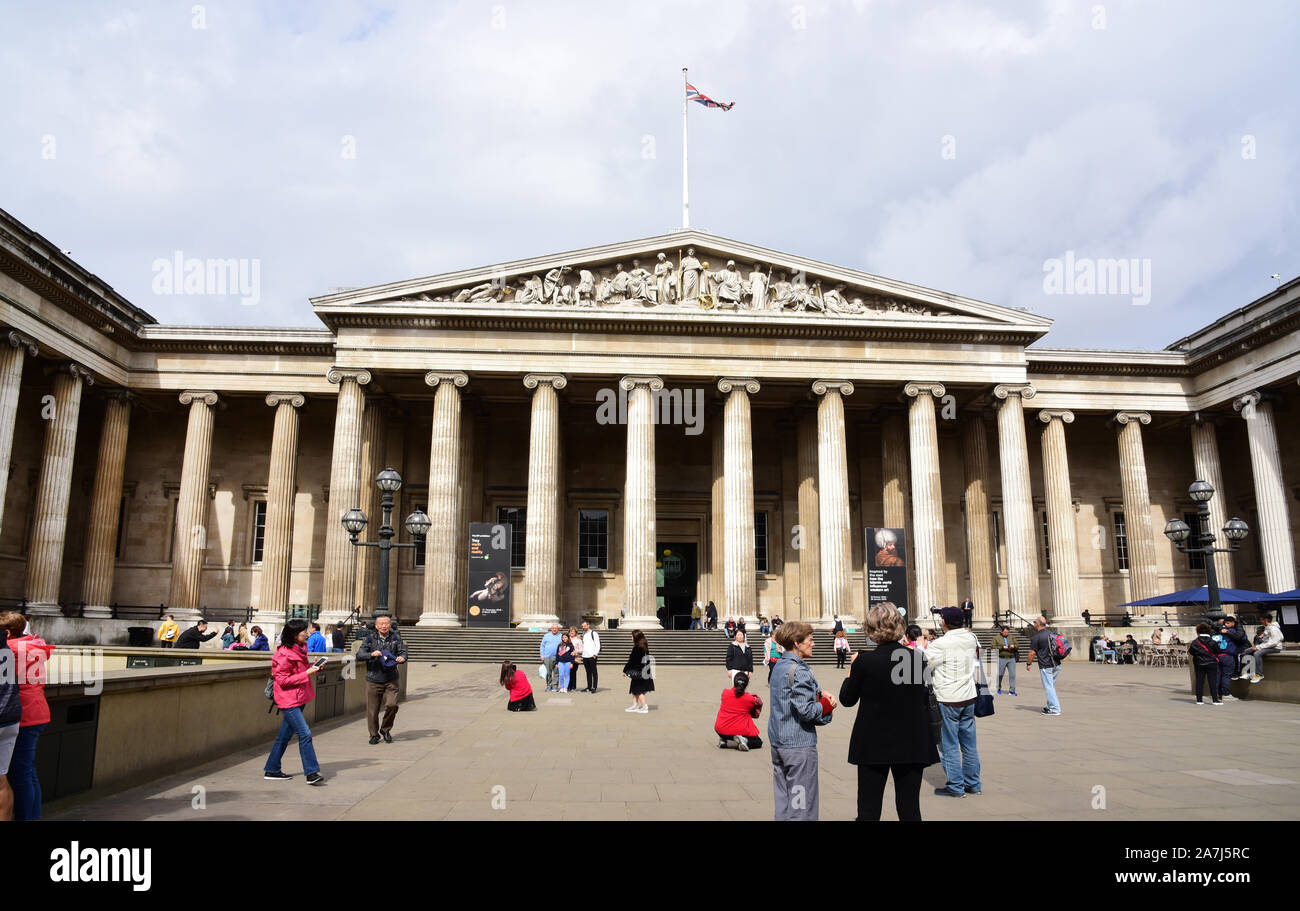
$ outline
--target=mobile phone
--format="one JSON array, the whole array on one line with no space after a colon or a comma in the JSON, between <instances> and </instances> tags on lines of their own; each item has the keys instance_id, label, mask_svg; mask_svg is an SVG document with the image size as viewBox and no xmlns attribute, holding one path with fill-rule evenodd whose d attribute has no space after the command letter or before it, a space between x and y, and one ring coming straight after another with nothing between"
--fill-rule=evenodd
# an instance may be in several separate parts
<instances>
[{"instance_id":1,"label":"mobile phone","mask_svg":"<svg viewBox=\"0 0 1300 911\"><path fill-rule=\"evenodd\" d=\"M313 666L318 667L322 667L327 663L327 659L321 658L315 662Z\"/></svg>"}]
</instances>

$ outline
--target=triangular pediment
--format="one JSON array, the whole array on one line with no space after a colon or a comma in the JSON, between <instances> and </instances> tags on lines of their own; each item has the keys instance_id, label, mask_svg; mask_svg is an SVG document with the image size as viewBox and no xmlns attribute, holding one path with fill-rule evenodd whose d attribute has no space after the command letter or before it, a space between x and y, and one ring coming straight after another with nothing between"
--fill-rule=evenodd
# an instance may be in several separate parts
<instances>
[{"instance_id":1,"label":"triangular pediment","mask_svg":"<svg viewBox=\"0 0 1300 911\"><path fill-rule=\"evenodd\" d=\"M538 315L591 312L652 314L657 318L688 316L693 322L711 316L784 321L792 319L882 322L975 329L1000 329L1040 336L1050 327L1052 320L1032 314L695 231L681 232L331 294L311 299L321 317L357 310L420 311Z\"/></svg>"}]
</instances>

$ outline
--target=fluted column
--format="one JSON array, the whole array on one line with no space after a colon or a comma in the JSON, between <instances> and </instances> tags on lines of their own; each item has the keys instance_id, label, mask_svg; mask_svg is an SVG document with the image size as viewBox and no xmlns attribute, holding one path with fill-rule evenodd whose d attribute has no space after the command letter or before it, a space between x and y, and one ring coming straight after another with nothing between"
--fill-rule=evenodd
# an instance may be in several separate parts
<instances>
[{"instance_id":1,"label":"fluted column","mask_svg":"<svg viewBox=\"0 0 1300 911\"><path fill-rule=\"evenodd\" d=\"M436 388L431 439L428 508L431 525L426 541L426 556L421 616L417 622L419 626L462 626L455 584L455 561L466 557L457 546L456 523L458 519L461 472L460 459L462 451L460 390L469 383L465 373L444 373L430 372L425 375L425 383Z\"/></svg>"},{"instance_id":2,"label":"fluted column","mask_svg":"<svg viewBox=\"0 0 1300 911\"><path fill-rule=\"evenodd\" d=\"M70 363L49 370L53 375L53 412L46 422L43 452L26 566L25 593L32 615L56 616L61 613L58 603L77 428L83 384L90 385L94 380L85 369Z\"/></svg>"},{"instance_id":3,"label":"fluted column","mask_svg":"<svg viewBox=\"0 0 1300 911\"><path fill-rule=\"evenodd\" d=\"M1050 617L1059 625L1078 625L1082 624L1077 539L1064 425L1074 422L1074 414L1066 410L1041 410L1037 416L1044 425L1041 438L1045 495L1047 512L1049 556L1053 601Z\"/></svg>"},{"instance_id":4,"label":"fluted column","mask_svg":"<svg viewBox=\"0 0 1300 911\"><path fill-rule=\"evenodd\" d=\"M1234 408L1245 417L1255 490L1258 519L1260 542L1268 588L1273 593L1296 589L1295 555L1284 480L1271 403L1256 390L1233 401Z\"/></svg>"},{"instance_id":5,"label":"fluted column","mask_svg":"<svg viewBox=\"0 0 1300 911\"><path fill-rule=\"evenodd\" d=\"M263 554L256 620L269 622L282 621L289 602L292 565L292 546L299 426L299 410L305 403L305 396L300 393L270 393L265 398L266 404L274 409L273 432L268 479Z\"/></svg>"},{"instance_id":6,"label":"fluted column","mask_svg":"<svg viewBox=\"0 0 1300 911\"><path fill-rule=\"evenodd\" d=\"M931 606L943 606L949 601L944 579L946 555L942 506L939 457L934 399L944 395L945 390L942 384L909 382L904 386L904 394L913 399L909 408L909 426L916 593L913 617L929 619Z\"/></svg>"},{"instance_id":7,"label":"fluted column","mask_svg":"<svg viewBox=\"0 0 1300 911\"><path fill-rule=\"evenodd\" d=\"M1034 398L1035 390L1031 385L1005 384L994 387L994 397L1000 401L998 408L999 454L1002 488L1003 518L1006 531L1007 577L1010 610L1031 622L1041 611L1038 574L1037 544L1023 407L1023 400Z\"/></svg>"},{"instance_id":8,"label":"fluted column","mask_svg":"<svg viewBox=\"0 0 1300 911\"><path fill-rule=\"evenodd\" d=\"M725 610L725 427L722 408L711 405L709 413L712 429L711 516L710 539L710 580L707 601L713 601L721 617Z\"/></svg>"},{"instance_id":9,"label":"fluted column","mask_svg":"<svg viewBox=\"0 0 1300 911\"><path fill-rule=\"evenodd\" d=\"M209 475L214 422L214 412L219 400L216 393L208 391L185 391L179 397L180 404L189 406L189 412L172 549L172 566L168 605L178 622L200 619L201 614L201 580L206 548L206 521L209 504Z\"/></svg>"},{"instance_id":10,"label":"fluted column","mask_svg":"<svg viewBox=\"0 0 1300 911\"><path fill-rule=\"evenodd\" d=\"M8 331L0 345L0 530L3 529L4 510L12 449L12 443L17 421L17 408L24 362L26 356L36 357L38 350L34 342L16 331Z\"/></svg>"},{"instance_id":11,"label":"fluted column","mask_svg":"<svg viewBox=\"0 0 1300 911\"><path fill-rule=\"evenodd\" d=\"M969 578L969 593L974 606L973 621L991 621L997 611L993 553L994 544L991 531L987 430L983 415L977 412L966 416L962 430L963 442L967 551Z\"/></svg>"},{"instance_id":12,"label":"fluted column","mask_svg":"<svg viewBox=\"0 0 1300 911\"><path fill-rule=\"evenodd\" d=\"M797 428L798 519L801 531L801 547L798 554L800 606L798 618L805 620L818 619L822 616L821 605L821 534L819 509L818 466L819 439L818 434L818 414L809 410L800 415Z\"/></svg>"},{"instance_id":13,"label":"fluted column","mask_svg":"<svg viewBox=\"0 0 1300 911\"><path fill-rule=\"evenodd\" d=\"M386 466L385 438L387 430L386 405L374 396L367 398L362 416L359 453L358 488L358 504L372 524L367 527L377 529L382 520L381 493L374 480ZM378 572L379 552L377 548L359 547L356 554L356 573L354 603L362 606L362 614L373 613L378 599ZM399 540L405 540L399 499L397 513L393 518L393 525L398 530ZM395 601L390 590L390 613L396 618ZM402 551L394 551L392 555L395 560Z\"/></svg>"},{"instance_id":14,"label":"fluted column","mask_svg":"<svg viewBox=\"0 0 1300 911\"><path fill-rule=\"evenodd\" d=\"M906 575L910 616L914 618L929 610L929 603L921 609L916 591L915 560L915 540L912 532L910 481L909 436L907 423L902 413L895 413L891 405L881 422L882 460L882 511L884 527L905 530L904 558L907 569Z\"/></svg>"},{"instance_id":15,"label":"fluted column","mask_svg":"<svg viewBox=\"0 0 1300 911\"><path fill-rule=\"evenodd\" d=\"M116 560L116 554L132 397L124 390L110 393L106 402L87 528L83 569L83 588L82 599L85 603L84 617L112 618L111 600Z\"/></svg>"},{"instance_id":16,"label":"fluted column","mask_svg":"<svg viewBox=\"0 0 1300 911\"><path fill-rule=\"evenodd\" d=\"M820 536L821 614L814 624L828 629L836 616L845 619L852 617L850 591L851 549L847 462L843 397L851 395L854 389L851 382L840 380L815 380L812 385L813 394L820 396L817 413L818 427L818 488Z\"/></svg>"},{"instance_id":17,"label":"fluted column","mask_svg":"<svg viewBox=\"0 0 1300 911\"><path fill-rule=\"evenodd\" d=\"M523 381L525 387L533 390L531 413L526 522L526 545L523 625L541 626L559 622L557 601L560 558L561 519L559 402L557 392L567 385L567 378L559 374L527 374Z\"/></svg>"},{"instance_id":18,"label":"fluted column","mask_svg":"<svg viewBox=\"0 0 1300 911\"><path fill-rule=\"evenodd\" d=\"M461 480L458 490L457 505L455 579L456 602L458 606L458 617L468 624L468 617L461 614L468 610L468 550L471 491L473 484L475 427L476 415L473 407L462 407L461 420L461 453L460 462ZM463 406L469 406L469 402L463 402Z\"/></svg>"},{"instance_id":19,"label":"fluted column","mask_svg":"<svg viewBox=\"0 0 1300 911\"><path fill-rule=\"evenodd\" d=\"M725 396L724 415L725 448L724 455L725 527L725 608L720 608L725 614L745 618L749 625L757 623L752 430L749 396L759 392L760 384L755 379L726 377L719 380L718 389Z\"/></svg>"},{"instance_id":20,"label":"fluted column","mask_svg":"<svg viewBox=\"0 0 1300 911\"><path fill-rule=\"evenodd\" d=\"M336 622L345 618L355 607L357 554L341 521L348 510L360 506L360 460L362 419L365 402L363 387L372 381L369 371L331 368L326 375L328 381L339 386L336 409L331 464L329 503L326 514L326 539L321 618L324 623ZM376 527L373 516L366 516L372 523L367 530Z\"/></svg>"},{"instance_id":21,"label":"fluted column","mask_svg":"<svg viewBox=\"0 0 1300 911\"><path fill-rule=\"evenodd\" d=\"M1227 520L1228 493L1224 483L1214 422L1198 414L1190 424L1195 473L1198 479L1206 480L1215 489L1215 494L1209 502L1210 522L1210 532L1219 535ZM1218 585L1231 588L1236 587L1234 566L1229 553L1217 553L1213 555ZM1236 605L1223 605L1226 611L1233 612ZM1226 546L1227 542L1220 539L1218 546Z\"/></svg>"},{"instance_id":22,"label":"fluted column","mask_svg":"<svg viewBox=\"0 0 1300 911\"><path fill-rule=\"evenodd\" d=\"M656 479L654 404L653 392L663 390L663 381L660 377L626 376L620 380L620 388L628 393L626 471L624 494L624 556L623 563L626 616L620 626L632 629L658 629L656 590Z\"/></svg>"},{"instance_id":23,"label":"fluted column","mask_svg":"<svg viewBox=\"0 0 1300 911\"><path fill-rule=\"evenodd\" d=\"M1130 583L1130 600L1140 600L1160 595L1159 588L1154 533L1151 515L1148 483L1141 430L1141 425L1151 423L1151 415L1143 412L1118 412L1114 419L1119 429L1118 440Z\"/></svg>"}]
</instances>

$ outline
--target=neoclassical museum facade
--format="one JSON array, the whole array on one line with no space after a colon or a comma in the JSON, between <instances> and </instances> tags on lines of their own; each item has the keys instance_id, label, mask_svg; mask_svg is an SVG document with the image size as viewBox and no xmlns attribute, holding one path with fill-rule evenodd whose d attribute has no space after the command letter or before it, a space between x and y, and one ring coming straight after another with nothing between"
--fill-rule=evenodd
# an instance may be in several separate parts
<instances>
[{"instance_id":1,"label":"neoclassical museum facade","mask_svg":"<svg viewBox=\"0 0 1300 911\"><path fill-rule=\"evenodd\" d=\"M469 522L511 525L512 616L527 623L597 614L654 627L658 594L678 616L695 600L715 601L721 614L816 619L861 616L866 598L864 528L905 528L912 613L972 596L977 618L1008 610L1069 625L1130 600L1204 584L1204 569L1161 534L1166 521L1195 512L1186 487L1197 477L1214 484L1213 528L1238 514L1252 529L1239 553L1215 557L1220 584L1276 592L1295 588L1296 530L1300 521L1300 278L1158 351L1053 349L1047 318L691 231L312 298L322 329L164 326L5 212L0 218L0 598L25 599L32 614L111 617L115 605L166 605L178 618L283 617L286 605L319 604L326 620L375 607L377 551L352 546L339 518L354 505L380 525L375 473L389 465L402 474L394 524L419 507L433 522L424 546L393 552L389 601L400 622L451 626L465 623Z\"/></svg>"}]
</instances>

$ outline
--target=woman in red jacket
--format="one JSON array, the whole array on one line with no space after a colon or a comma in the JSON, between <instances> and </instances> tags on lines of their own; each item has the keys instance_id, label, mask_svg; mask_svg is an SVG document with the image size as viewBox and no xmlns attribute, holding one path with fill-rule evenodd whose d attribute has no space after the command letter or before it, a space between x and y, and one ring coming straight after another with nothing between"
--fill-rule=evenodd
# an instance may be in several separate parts
<instances>
[{"instance_id":1,"label":"woman in red jacket","mask_svg":"<svg viewBox=\"0 0 1300 911\"><path fill-rule=\"evenodd\" d=\"M27 618L16 612L0 613L0 636L7 635L9 648L13 651L18 678L22 717L7 777L14 793L14 819L18 821L39 820L41 816L42 794L36 770L35 759L38 739L50 721L50 711L44 693L46 666L50 653L54 648L35 635L27 634Z\"/></svg>"},{"instance_id":2,"label":"woman in red jacket","mask_svg":"<svg viewBox=\"0 0 1300 911\"><path fill-rule=\"evenodd\" d=\"M735 747L742 751L762 747L762 741L754 722L761 712L762 702L759 696L745 692L750 678L747 672L741 671L734 674L733 687L722 691L720 707L715 722L715 731L719 737L719 748Z\"/></svg>"},{"instance_id":3,"label":"woman in red jacket","mask_svg":"<svg viewBox=\"0 0 1300 911\"><path fill-rule=\"evenodd\" d=\"M527 674L518 671L515 664L507 660L502 665L499 682L509 692L508 711L536 711L536 706L531 687Z\"/></svg>"},{"instance_id":4,"label":"woman in red jacket","mask_svg":"<svg viewBox=\"0 0 1300 911\"><path fill-rule=\"evenodd\" d=\"M307 783L314 786L323 782L313 745L311 732L303 715L303 707L315 697L313 677L321 670L309 661L306 649L308 626L306 620L296 619L288 622L283 629L279 646L272 657L273 702L281 710L282 724L264 770L264 778L268 780L289 780L293 777L281 771L281 761L292 735L297 734L300 755Z\"/></svg>"}]
</instances>

